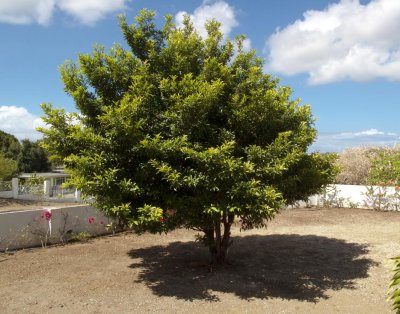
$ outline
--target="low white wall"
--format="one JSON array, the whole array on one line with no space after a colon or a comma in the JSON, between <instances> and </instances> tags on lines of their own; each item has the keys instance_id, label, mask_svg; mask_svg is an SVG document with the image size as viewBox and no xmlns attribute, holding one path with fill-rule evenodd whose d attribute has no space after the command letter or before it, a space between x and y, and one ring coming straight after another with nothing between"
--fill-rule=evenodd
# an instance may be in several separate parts
<instances>
[{"instance_id":1,"label":"low white wall","mask_svg":"<svg viewBox=\"0 0 400 314\"><path fill-rule=\"evenodd\" d=\"M350 185L329 185L326 189L324 193L310 197L307 202L299 202L292 207L302 207L311 206L326 207L367 208L381 210L400 211L400 191L395 189L397 187L381 186L372 186Z\"/></svg>"},{"instance_id":2,"label":"low white wall","mask_svg":"<svg viewBox=\"0 0 400 314\"><path fill-rule=\"evenodd\" d=\"M0 197L3 198L12 198L13 196L13 192L11 191L0 191Z\"/></svg>"},{"instance_id":3,"label":"low white wall","mask_svg":"<svg viewBox=\"0 0 400 314\"><path fill-rule=\"evenodd\" d=\"M47 221L45 217L42 217L44 210L30 210L7 212L0 212L0 251L38 246L42 245L45 240L47 231L49 231L47 238L47 244L64 242L80 232L86 232L92 236L109 233L104 227L111 221L92 206L85 205L70 207L64 207L48 209L51 213L51 220ZM88 218L91 218L89 223Z\"/></svg>"},{"instance_id":4,"label":"low white wall","mask_svg":"<svg viewBox=\"0 0 400 314\"><path fill-rule=\"evenodd\" d=\"M12 197L16 199L35 201L42 201L58 203L76 203L78 204L82 202L81 200L74 197L62 198L53 197L39 196L27 194L23 195L19 195L16 197ZM62 204L59 205L62 206Z\"/></svg>"}]
</instances>

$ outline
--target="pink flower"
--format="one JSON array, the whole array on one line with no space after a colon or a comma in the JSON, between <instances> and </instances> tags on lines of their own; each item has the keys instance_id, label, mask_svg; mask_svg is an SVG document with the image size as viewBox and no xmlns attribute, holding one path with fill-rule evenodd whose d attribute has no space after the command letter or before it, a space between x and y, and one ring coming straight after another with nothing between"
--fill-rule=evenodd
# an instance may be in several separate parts
<instances>
[{"instance_id":1,"label":"pink flower","mask_svg":"<svg viewBox=\"0 0 400 314\"><path fill-rule=\"evenodd\" d=\"M41 218L46 220L49 221L50 221L52 217L52 213L48 210L46 210L42 212L41 217Z\"/></svg>"},{"instance_id":2,"label":"pink flower","mask_svg":"<svg viewBox=\"0 0 400 314\"><path fill-rule=\"evenodd\" d=\"M104 225L106 223L104 221L100 221L100 224Z\"/></svg>"},{"instance_id":3,"label":"pink flower","mask_svg":"<svg viewBox=\"0 0 400 314\"><path fill-rule=\"evenodd\" d=\"M87 221L88 221L89 224L91 224L95 222L95 217L88 217Z\"/></svg>"}]
</instances>

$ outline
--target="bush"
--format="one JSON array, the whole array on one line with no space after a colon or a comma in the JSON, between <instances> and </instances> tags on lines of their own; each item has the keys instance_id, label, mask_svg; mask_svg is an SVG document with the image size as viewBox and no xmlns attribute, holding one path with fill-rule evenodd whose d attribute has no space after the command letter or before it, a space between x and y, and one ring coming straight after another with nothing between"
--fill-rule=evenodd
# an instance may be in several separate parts
<instances>
[{"instance_id":1,"label":"bush","mask_svg":"<svg viewBox=\"0 0 400 314\"><path fill-rule=\"evenodd\" d=\"M367 178L368 174L371 164L370 159L368 155L372 148L370 147L358 147L354 148L349 148L345 150L340 154L337 162L340 169L340 171L336 179L336 183L341 184L349 184L362 185L367 183Z\"/></svg>"},{"instance_id":2,"label":"bush","mask_svg":"<svg viewBox=\"0 0 400 314\"><path fill-rule=\"evenodd\" d=\"M358 147L345 149L339 156L337 163L340 170L335 180L335 183L340 184L366 185L368 184L385 185L389 184L394 185L396 180L394 173L396 165L400 159L400 145L393 148L383 147L363 146L365 147Z\"/></svg>"},{"instance_id":3,"label":"bush","mask_svg":"<svg viewBox=\"0 0 400 314\"><path fill-rule=\"evenodd\" d=\"M395 150L386 149L379 152L377 156L371 160L371 166L370 170L368 174L368 183L378 185L391 185L391 186L400 184L400 152Z\"/></svg>"}]
</instances>

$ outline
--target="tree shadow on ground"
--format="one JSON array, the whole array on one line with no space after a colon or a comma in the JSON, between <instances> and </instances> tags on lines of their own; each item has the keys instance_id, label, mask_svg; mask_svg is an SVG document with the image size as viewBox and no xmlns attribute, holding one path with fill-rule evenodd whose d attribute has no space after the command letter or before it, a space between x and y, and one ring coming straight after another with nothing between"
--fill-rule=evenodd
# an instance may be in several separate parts
<instances>
[{"instance_id":1,"label":"tree shadow on ground","mask_svg":"<svg viewBox=\"0 0 400 314\"><path fill-rule=\"evenodd\" d=\"M215 292L232 293L243 299L249 300L257 298L264 299L271 298L294 299L311 302L315 302L319 299L327 298L326 292L329 288L334 290L345 289L355 289L355 279L368 277L368 269L378 263L363 256L368 253L366 244L348 243L343 240L311 235L283 235L254 236L234 237L234 243L229 253L229 257L233 264L223 266L210 272L207 249L194 242L176 242L163 246L154 246L132 250L127 254L136 261L129 267L141 270L136 282L144 282L157 296L172 296L183 300L205 299L211 301L220 301Z\"/></svg>"}]
</instances>

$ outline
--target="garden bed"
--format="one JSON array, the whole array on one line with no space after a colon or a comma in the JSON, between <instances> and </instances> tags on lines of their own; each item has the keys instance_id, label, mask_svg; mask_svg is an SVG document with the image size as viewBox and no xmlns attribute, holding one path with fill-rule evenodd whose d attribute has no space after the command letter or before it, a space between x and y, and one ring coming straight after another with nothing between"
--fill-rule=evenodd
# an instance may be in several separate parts
<instances>
[{"instance_id":1,"label":"garden bed","mask_svg":"<svg viewBox=\"0 0 400 314\"><path fill-rule=\"evenodd\" d=\"M390 304L385 301L388 283L391 276L388 258L400 254L400 213L355 209L296 209L283 211L267 229L239 232L239 225L233 229L234 243L229 253L232 264L210 272L207 251L197 243L193 242L195 233L190 231L178 230L167 235L146 235L138 236L127 233L93 239L87 242L26 250L0 255L0 308L3 313L41 312L58 313L136 313L140 312L245 313L390 313Z\"/></svg>"}]
</instances>

